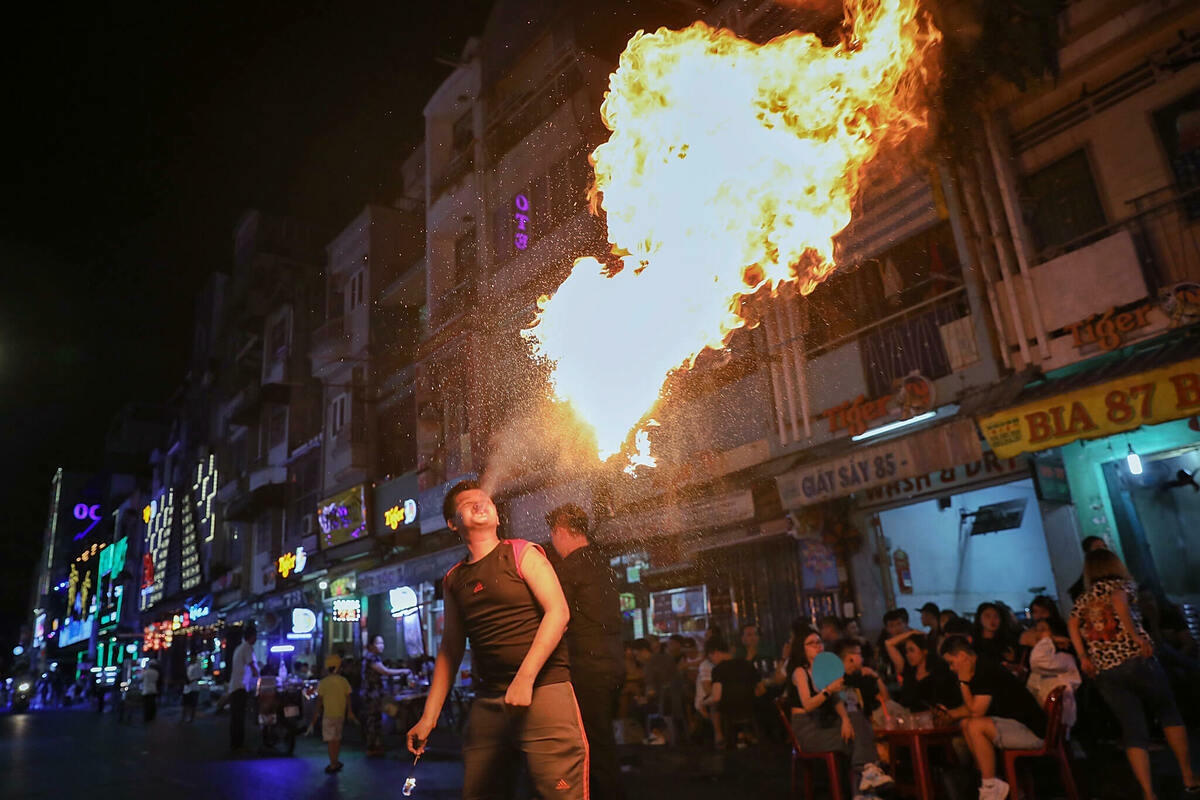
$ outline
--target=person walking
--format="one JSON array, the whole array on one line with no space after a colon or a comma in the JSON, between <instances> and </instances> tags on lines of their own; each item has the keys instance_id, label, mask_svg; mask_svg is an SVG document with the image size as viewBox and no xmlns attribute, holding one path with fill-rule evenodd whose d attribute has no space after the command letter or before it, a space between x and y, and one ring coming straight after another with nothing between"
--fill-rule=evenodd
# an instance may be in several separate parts
<instances>
[{"instance_id":1,"label":"person walking","mask_svg":"<svg viewBox=\"0 0 1200 800\"><path fill-rule=\"evenodd\" d=\"M153 722L156 718L157 711L158 687L160 680L160 674L156 660L148 660L147 664L143 667L141 676L142 682L143 718L145 723Z\"/></svg>"},{"instance_id":2,"label":"person walking","mask_svg":"<svg viewBox=\"0 0 1200 800\"><path fill-rule=\"evenodd\" d=\"M244 628L242 641L234 651L230 674L230 746L232 751L243 751L245 744L245 725L248 697L257 691L257 685L259 677L259 667L254 650L254 645L257 639L257 631L253 625L248 624Z\"/></svg>"},{"instance_id":3,"label":"person walking","mask_svg":"<svg viewBox=\"0 0 1200 800\"><path fill-rule=\"evenodd\" d=\"M392 677L401 675L403 670L386 667L382 660L382 654L385 649L385 638L379 634L369 637L369 644L365 651L362 666L362 688L364 728L368 757L378 757L385 754L382 726L383 705L386 694L383 678L387 676Z\"/></svg>"},{"instance_id":4,"label":"person walking","mask_svg":"<svg viewBox=\"0 0 1200 800\"><path fill-rule=\"evenodd\" d=\"M1069 633L1085 674L1095 678L1098 689L1118 718L1128 761L1141 788L1144 800L1155 799L1148 748L1150 741L1147 717L1152 715L1160 724L1167 742L1179 765L1188 797L1200 797L1200 781L1191 768L1187 732L1164 670L1155 657L1153 644L1142 624L1135 601L1138 590L1127 569L1116 554L1104 548L1096 548L1087 553L1084 560L1084 591L1077 597L1068 622Z\"/></svg>"},{"instance_id":5,"label":"person walking","mask_svg":"<svg viewBox=\"0 0 1200 800\"><path fill-rule=\"evenodd\" d=\"M346 717L357 724L357 720L350 705L351 687L345 677L339 674L343 659L335 655L330 655L325 660L326 674L320 681L317 688L317 699L308 730L309 735L313 732L318 716L322 721L322 739L326 743L330 762L325 768L326 774L332 774L341 770L344 765L339 759L341 743Z\"/></svg>"},{"instance_id":6,"label":"person walking","mask_svg":"<svg viewBox=\"0 0 1200 800\"><path fill-rule=\"evenodd\" d=\"M466 637L470 636L473 658L472 669L476 698L471 707L463 744L464 800L513 796L521 757L524 753L534 795L572 800L591 798L588 782L588 746L570 679L564 635L569 617L568 605L553 569L539 546L523 540L499 540L499 516L491 497L472 481L460 481L448 491L442 506L447 526L464 540L470 553L444 576L444 632L422 717L406 734L409 751L416 755L423 753L464 654Z\"/></svg>"},{"instance_id":7,"label":"person walking","mask_svg":"<svg viewBox=\"0 0 1200 800\"><path fill-rule=\"evenodd\" d=\"M576 504L566 504L552 510L546 517L552 547L559 558L555 569L570 610L570 619L566 634L571 680L579 706L591 754L590 779L591 794L597 798L623 798L612 719L624 679L624 670L619 599L614 575L608 560L592 543L587 514Z\"/></svg>"},{"instance_id":8,"label":"person walking","mask_svg":"<svg viewBox=\"0 0 1200 800\"><path fill-rule=\"evenodd\" d=\"M181 704L181 722L194 722L200 689L200 681L203 677L204 671L197 658L193 656L189 662L186 675L187 680L184 686Z\"/></svg>"}]
</instances>

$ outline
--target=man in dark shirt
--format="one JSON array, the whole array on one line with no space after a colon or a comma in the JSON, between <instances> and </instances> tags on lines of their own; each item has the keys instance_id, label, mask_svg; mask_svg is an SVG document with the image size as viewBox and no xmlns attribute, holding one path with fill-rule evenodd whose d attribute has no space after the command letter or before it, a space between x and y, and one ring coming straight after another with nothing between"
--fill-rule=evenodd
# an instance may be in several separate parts
<instances>
[{"instance_id":1,"label":"man in dark shirt","mask_svg":"<svg viewBox=\"0 0 1200 800\"><path fill-rule=\"evenodd\" d=\"M751 661L743 658L731 658L727 646L721 643L714 646L714 666L712 674L712 690L711 703L719 709L723 736L721 737L729 748L738 744L740 734L743 741L752 737L755 713L755 701L764 691L763 681Z\"/></svg>"},{"instance_id":2,"label":"man in dark shirt","mask_svg":"<svg viewBox=\"0 0 1200 800\"><path fill-rule=\"evenodd\" d=\"M570 658L570 673L591 752L591 791L594 798L623 798L624 794L620 781L612 721L624 678L624 667L619 600L614 576L608 560L590 541L588 516L575 504L566 504L551 511L546 517L552 547L559 557L556 571L570 610L566 639Z\"/></svg>"},{"instance_id":3,"label":"man in dark shirt","mask_svg":"<svg viewBox=\"0 0 1200 800\"><path fill-rule=\"evenodd\" d=\"M1047 723L1046 715L1036 699L1018 679L1000 665L978 657L971 643L963 637L951 636L942 644L941 655L958 678L964 705L946 712L952 719L961 719L964 737L981 773L980 800L1003 800L1009 795L1010 785L996 777L996 749L1034 749L1041 746Z\"/></svg>"},{"instance_id":4,"label":"man in dark shirt","mask_svg":"<svg viewBox=\"0 0 1200 800\"><path fill-rule=\"evenodd\" d=\"M522 753L526 756L532 788L537 796L588 800L588 745L579 720L579 711L571 684L565 643L562 639L570 613L558 579L540 547L523 540L498 540L498 513L490 497L474 482L462 481L448 491L442 508L448 527L463 538L470 555L449 570L444 579L444 628L430 689L421 719L406 734L410 752L422 754L460 665L468 636L472 644L475 699L472 705L463 746L464 776L463 797L513 796Z\"/></svg>"}]
</instances>

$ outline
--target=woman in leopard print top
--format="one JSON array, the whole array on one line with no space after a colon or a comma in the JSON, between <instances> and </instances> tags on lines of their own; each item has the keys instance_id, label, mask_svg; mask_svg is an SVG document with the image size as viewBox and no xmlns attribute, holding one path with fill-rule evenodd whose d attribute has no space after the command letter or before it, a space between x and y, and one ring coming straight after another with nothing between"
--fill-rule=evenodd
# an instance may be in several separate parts
<instances>
[{"instance_id":1,"label":"woman in leopard print top","mask_svg":"<svg viewBox=\"0 0 1200 800\"><path fill-rule=\"evenodd\" d=\"M1188 797L1200 797L1200 782L1191 770L1186 730L1163 669L1154 656L1153 645L1142 624L1134 602L1137 588L1125 566L1115 554L1105 548L1086 554L1084 567L1085 591L1076 601L1069 620L1069 631L1084 672L1095 679L1098 688L1120 721L1127 756L1146 800L1154 800L1148 751L1149 742L1148 711L1156 717L1180 766Z\"/></svg>"}]
</instances>

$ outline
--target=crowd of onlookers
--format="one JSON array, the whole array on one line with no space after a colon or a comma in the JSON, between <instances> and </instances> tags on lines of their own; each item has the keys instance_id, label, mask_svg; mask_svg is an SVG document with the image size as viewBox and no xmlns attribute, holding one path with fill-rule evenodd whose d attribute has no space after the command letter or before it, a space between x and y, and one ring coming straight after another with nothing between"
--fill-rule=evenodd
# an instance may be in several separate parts
<instances>
[{"instance_id":1,"label":"crowd of onlookers","mask_svg":"<svg viewBox=\"0 0 1200 800\"><path fill-rule=\"evenodd\" d=\"M856 619L797 619L788 642L776 653L762 653L756 624L742 626L736 649L719 629L696 636L643 637L625 645L626 676L617 717L622 741L652 744L705 743L724 748L749 746L763 737L786 738L783 722L790 712L791 732L803 750L845 752L853 768L852 786L866 797L891 785L886 748L872 733L922 715L924 725L959 726L962 764L980 775L980 800L1007 798L1011 789L996 769L997 750L1041 748L1048 729L1047 700L1055 693L1054 716L1059 720L1077 756L1119 740L1145 799L1153 798L1147 752L1155 736L1177 757L1187 796L1200 796L1200 781L1189 768L1185 725L1200 722L1200 649L1180 609L1149 588L1136 586L1119 558L1099 539L1085 539L1085 572L1062 607L1054 598L1038 594L1020 614L1002 602L984 602L967 615L926 602L919 610L919 626L904 607L887 611L876 640L865 639ZM823 686L813 670L814 660L827 650L841 658L843 677ZM786 713L775 710L778 697Z\"/></svg>"}]
</instances>

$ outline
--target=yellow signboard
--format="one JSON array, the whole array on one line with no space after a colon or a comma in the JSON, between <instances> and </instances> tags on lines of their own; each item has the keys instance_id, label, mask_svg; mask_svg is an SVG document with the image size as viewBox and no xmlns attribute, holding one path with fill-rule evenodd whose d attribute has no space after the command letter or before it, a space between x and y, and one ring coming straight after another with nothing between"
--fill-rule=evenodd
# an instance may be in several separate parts
<instances>
[{"instance_id":1,"label":"yellow signboard","mask_svg":"<svg viewBox=\"0 0 1200 800\"><path fill-rule=\"evenodd\" d=\"M1160 423L1200 413L1200 358L1188 361L1046 398L981 418L979 424L984 437L999 458L1009 458L1025 452L1035 452L1082 439L1091 439L1136 429L1143 425Z\"/></svg>"}]
</instances>

